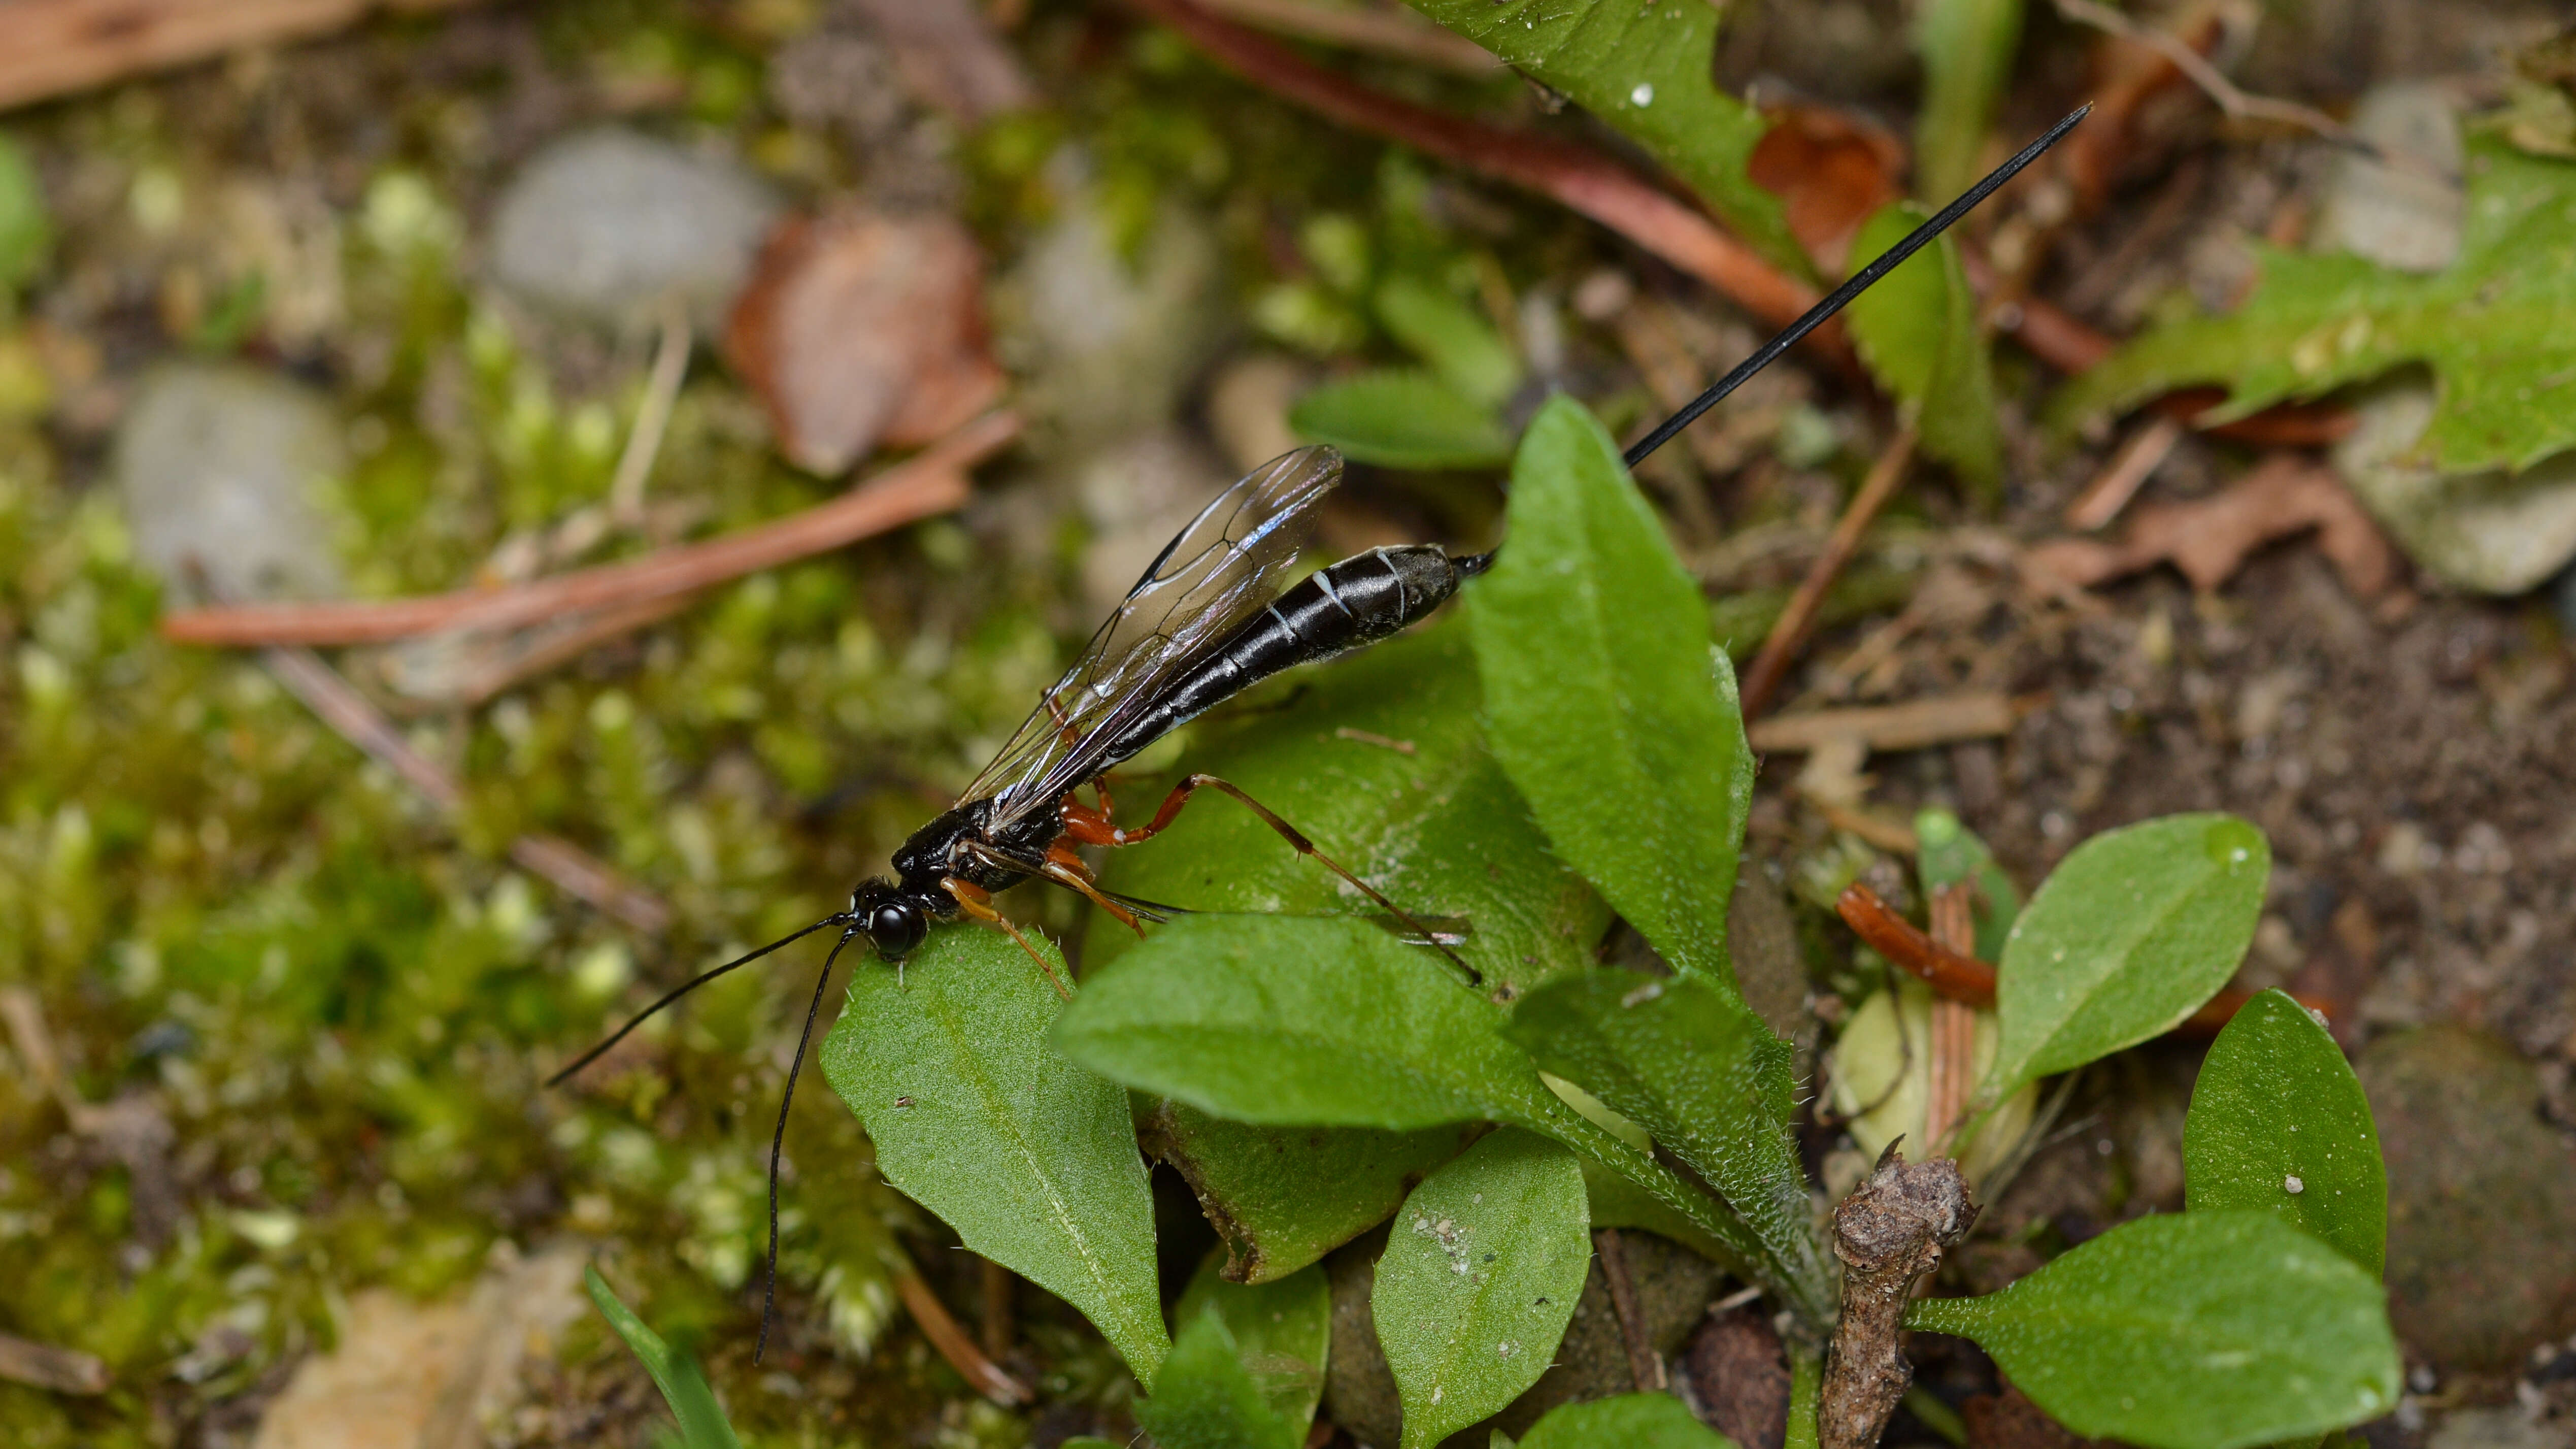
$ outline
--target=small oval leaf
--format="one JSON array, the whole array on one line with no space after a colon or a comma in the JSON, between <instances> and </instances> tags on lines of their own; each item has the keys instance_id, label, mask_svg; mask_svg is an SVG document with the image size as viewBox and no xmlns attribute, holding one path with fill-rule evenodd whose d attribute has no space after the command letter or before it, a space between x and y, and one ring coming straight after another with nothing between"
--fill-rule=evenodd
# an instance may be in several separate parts
<instances>
[{"instance_id":1,"label":"small oval leaf","mask_svg":"<svg viewBox=\"0 0 2576 1449\"><path fill-rule=\"evenodd\" d=\"M1125 1092L1063 1058L1047 1039L1062 1003L1031 961L1001 932L963 924L936 931L903 971L862 966L851 980L846 1007L819 1052L824 1077L865 1124L885 1180L949 1223L970 1247L1058 1295L1084 1313L1149 1387L1168 1346L1160 1306L1151 1197ZM1042 944L1060 973L1065 969L1051 945Z\"/></svg>"},{"instance_id":2,"label":"small oval leaf","mask_svg":"<svg viewBox=\"0 0 2576 1449\"><path fill-rule=\"evenodd\" d=\"M1197 1315L1185 1318L1150 1397L1134 1405L1135 1420L1160 1444L1175 1449L1297 1449L1301 1436L1274 1407L1246 1363L1225 1315L1213 1303L1203 1303Z\"/></svg>"},{"instance_id":3,"label":"small oval leaf","mask_svg":"<svg viewBox=\"0 0 2576 1449\"><path fill-rule=\"evenodd\" d=\"M2269 845L2258 828L2232 815L2209 813L2165 817L2097 835L2073 851L2044 882L2010 931L1997 972L2001 1045L1980 1097L1989 1105L2041 1077L2085 1064L2160 1034L2180 1022L2225 984L2245 956L2263 903L2270 865Z\"/></svg>"},{"instance_id":4,"label":"small oval leaf","mask_svg":"<svg viewBox=\"0 0 2576 1449\"><path fill-rule=\"evenodd\" d=\"M2228 1208L2263 1208L2321 1238L2376 1276L2384 1268L2388 1186L2373 1117L2357 1077L2327 1030L2287 994L2270 989L2239 1010L2209 1050L2195 1085L2184 1131L2187 1207L2194 1211Z\"/></svg>"},{"instance_id":5,"label":"small oval leaf","mask_svg":"<svg viewBox=\"0 0 2576 1449\"><path fill-rule=\"evenodd\" d=\"M2263 1211L2232 1210L2154 1216L2130 1222L2086 1243L1995 1295L1919 1301L1906 1315L1908 1328L1966 1336L1983 1347L2026 1394L2075 1432L2160 1449L2247 1449L2372 1419L2393 1409L2400 1393L2400 1367L2380 1285L2341 1253Z\"/></svg>"},{"instance_id":6,"label":"small oval leaf","mask_svg":"<svg viewBox=\"0 0 2576 1449\"><path fill-rule=\"evenodd\" d=\"M1332 444L1353 460L1387 467L1417 469L1477 468L1501 465L1511 457L1512 438L1487 406L1463 395L1433 372L1389 368L1323 383L1301 397L1288 414L1291 428L1305 441Z\"/></svg>"},{"instance_id":7,"label":"small oval leaf","mask_svg":"<svg viewBox=\"0 0 2576 1449\"><path fill-rule=\"evenodd\" d=\"M1491 572L1465 589L1493 750L1563 860L1576 869L1678 969L1707 976L1733 995L1724 928L1754 772L1730 670L1708 641L1707 605L1622 463L1613 439L1582 405L1558 395L1532 420L1514 464L1507 542Z\"/></svg>"},{"instance_id":8,"label":"small oval leaf","mask_svg":"<svg viewBox=\"0 0 2576 1449\"><path fill-rule=\"evenodd\" d=\"M1519 1449L1738 1449L1733 1440L1702 1423L1681 1400L1665 1393L1633 1393L1580 1403L1563 1404L1544 1415L1519 1442Z\"/></svg>"},{"instance_id":9,"label":"small oval leaf","mask_svg":"<svg viewBox=\"0 0 2576 1449\"><path fill-rule=\"evenodd\" d=\"M1370 1305L1402 1401L1404 1449L1424 1449L1510 1404L1547 1370L1581 1293L1591 1254L1586 1197L1578 1161L1566 1148L1534 1135L1505 1127L1428 1177L1400 1209L1377 1267Z\"/></svg>"},{"instance_id":10,"label":"small oval leaf","mask_svg":"<svg viewBox=\"0 0 2576 1449\"><path fill-rule=\"evenodd\" d=\"M1253 1287L1227 1281L1222 1275L1223 1253L1213 1251L1201 1266L1173 1310L1184 1337L1202 1314L1216 1312L1230 1334L1235 1354L1267 1405L1301 1443L1313 1419L1322 1393L1331 1340L1331 1288L1322 1267L1312 1266L1273 1282ZM1176 1340L1175 1361L1181 1352Z\"/></svg>"}]
</instances>

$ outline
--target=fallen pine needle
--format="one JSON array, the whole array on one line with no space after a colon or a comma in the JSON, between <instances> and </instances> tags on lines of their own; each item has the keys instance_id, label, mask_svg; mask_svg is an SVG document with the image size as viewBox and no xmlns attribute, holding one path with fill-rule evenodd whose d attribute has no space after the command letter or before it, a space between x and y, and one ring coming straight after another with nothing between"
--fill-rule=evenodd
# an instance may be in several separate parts
<instances>
[{"instance_id":1,"label":"fallen pine needle","mask_svg":"<svg viewBox=\"0 0 2576 1449\"><path fill-rule=\"evenodd\" d=\"M463 788L449 772L412 748L393 723L324 661L307 649L271 646L263 650L263 662L279 682L338 733L400 777L445 814L455 815L465 804ZM671 912L666 903L578 847L555 837L532 833L513 840L508 850L512 861L595 908L639 930L657 933L669 927Z\"/></svg>"},{"instance_id":2,"label":"fallen pine needle","mask_svg":"<svg viewBox=\"0 0 2576 1449\"><path fill-rule=\"evenodd\" d=\"M1029 1402L1030 1390L986 1357L917 1271L907 1263L894 1282L899 1296L932 1346L978 1393L1006 1407Z\"/></svg>"},{"instance_id":3,"label":"fallen pine needle","mask_svg":"<svg viewBox=\"0 0 2576 1449\"><path fill-rule=\"evenodd\" d=\"M1937 696L1896 705L1827 709L1761 719L1747 727L1752 748L1763 753L1807 752L1830 740L1856 740L1872 751L1900 751L2009 734L2019 715L2011 699L2001 693L1979 692Z\"/></svg>"},{"instance_id":4,"label":"fallen pine needle","mask_svg":"<svg viewBox=\"0 0 2576 1449\"><path fill-rule=\"evenodd\" d=\"M165 616L163 636L179 642L226 646L373 643L451 630L516 628L578 612L627 607L700 590L744 575L830 550L960 506L970 493L964 470L1017 436L1021 420L1007 410L988 413L847 493L797 514L702 542L670 548L633 560L565 573L517 585L397 600L263 603L206 608Z\"/></svg>"},{"instance_id":5,"label":"fallen pine needle","mask_svg":"<svg viewBox=\"0 0 2576 1449\"><path fill-rule=\"evenodd\" d=\"M2171 453L2183 434L2183 426L2170 416L2157 416L2139 429L2124 443L2113 459L2066 510L2065 521L2069 527L2086 532L2096 531L2113 521Z\"/></svg>"},{"instance_id":6,"label":"fallen pine needle","mask_svg":"<svg viewBox=\"0 0 2576 1449\"><path fill-rule=\"evenodd\" d=\"M1918 430L1910 424L1901 429L1882 452L1832 532L1822 553L1815 559L1761 647L1744 678L1741 694L1742 716L1751 721L1767 711L1794 657L1803 649L1828 589L1858 548L1865 529L1893 495L1908 470L1918 439Z\"/></svg>"}]
</instances>

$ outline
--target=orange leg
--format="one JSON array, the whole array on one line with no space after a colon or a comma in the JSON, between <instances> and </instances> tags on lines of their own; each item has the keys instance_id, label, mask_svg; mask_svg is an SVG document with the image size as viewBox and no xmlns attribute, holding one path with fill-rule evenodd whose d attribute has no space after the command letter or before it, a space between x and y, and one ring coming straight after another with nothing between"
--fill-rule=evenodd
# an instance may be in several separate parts
<instances>
[{"instance_id":1,"label":"orange leg","mask_svg":"<svg viewBox=\"0 0 2576 1449\"><path fill-rule=\"evenodd\" d=\"M1149 824L1136 829L1120 829L1110 825L1104 812L1095 823L1086 811L1078 820L1069 800L1066 807L1066 836L1082 843L1112 846L1132 845L1148 839L1167 828L1199 788L1214 789L1228 796L1252 812L1300 854L1310 858L1352 886L1434 946L1463 973L1470 984L1481 985L1482 975L1441 942L1439 936L1353 873L1318 850L1307 836L1235 785L1217 776L1200 773L1191 775L1165 797Z\"/></svg>"},{"instance_id":2,"label":"orange leg","mask_svg":"<svg viewBox=\"0 0 2576 1449\"><path fill-rule=\"evenodd\" d=\"M1019 929L993 907L989 892L971 883L949 876L941 881L942 888L957 901L962 912L970 918L997 927L1007 933L1038 966L1062 998L1070 1001L1072 992L1049 961L1035 949Z\"/></svg>"},{"instance_id":3,"label":"orange leg","mask_svg":"<svg viewBox=\"0 0 2576 1449\"><path fill-rule=\"evenodd\" d=\"M1004 868L1029 872L1084 896L1142 937L1145 933L1143 924L1131 910L1100 892L1092 872L1073 851L1063 837L1050 846L1044 862L1035 864L976 845L968 846L981 860Z\"/></svg>"}]
</instances>

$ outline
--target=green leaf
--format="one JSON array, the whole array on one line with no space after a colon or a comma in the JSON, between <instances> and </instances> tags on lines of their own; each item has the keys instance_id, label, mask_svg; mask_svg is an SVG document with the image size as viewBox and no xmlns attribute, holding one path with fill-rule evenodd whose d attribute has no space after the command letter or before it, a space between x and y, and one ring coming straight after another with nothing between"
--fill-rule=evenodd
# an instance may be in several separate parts
<instances>
[{"instance_id":1,"label":"green leaf","mask_svg":"<svg viewBox=\"0 0 2576 1449\"><path fill-rule=\"evenodd\" d=\"M1610 918L1597 893L1557 859L1489 748L1479 716L1483 692L1467 631L1454 615L1292 680L1282 692L1293 708L1248 707L1230 718L1202 719L1170 776L1205 770L1234 782L1296 826L1323 851L1412 913L1464 923L1469 933L1457 951L1492 982L1522 987L1588 964ZM1112 888L1202 911L1316 915L1375 910L1317 863L1301 857L1249 811L1204 794L1156 840L1109 854L1101 879ZM1085 970L1097 969L1138 944L1132 933L1097 915L1085 951ZM1122 815L1139 809L1122 794Z\"/></svg>"},{"instance_id":2,"label":"green leaf","mask_svg":"<svg viewBox=\"0 0 2576 1449\"><path fill-rule=\"evenodd\" d=\"M1982 175L1984 145L1999 99L2007 86L2023 23L2023 0L1928 0L1916 14L1915 42L1925 69L1923 97L1916 128L1916 184L1921 198L1937 207L1970 188Z\"/></svg>"},{"instance_id":3,"label":"green leaf","mask_svg":"<svg viewBox=\"0 0 2576 1449\"><path fill-rule=\"evenodd\" d=\"M1383 284L1376 295L1377 315L1390 334L1429 365L1457 394L1487 408L1499 407L1517 388L1524 373L1519 358L1485 317L1449 292L1407 277L1396 277Z\"/></svg>"},{"instance_id":4,"label":"green leaf","mask_svg":"<svg viewBox=\"0 0 2576 1449\"><path fill-rule=\"evenodd\" d=\"M1225 1245L1239 1282L1262 1285L1293 1274L1389 1217L1423 1176L1464 1149L1474 1130L1461 1124L1399 1133L1362 1128L1264 1126L1228 1121L1162 1098L1143 1121L1147 1154L1172 1166L1187 1181Z\"/></svg>"},{"instance_id":5,"label":"green leaf","mask_svg":"<svg viewBox=\"0 0 2576 1449\"><path fill-rule=\"evenodd\" d=\"M1137 1421L1164 1449L1298 1449L1300 1435L1271 1405L1242 1358L1225 1316L1211 1303L1194 1316L1185 1318L1151 1395L1133 1406Z\"/></svg>"},{"instance_id":6,"label":"green leaf","mask_svg":"<svg viewBox=\"0 0 2576 1449\"><path fill-rule=\"evenodd\" d=\"M1678 969L1711 977L1733 994L1724 927L1754 772L1729 666L1709 642L1707 604L1628 474L1611 437L1579 403L1559 395L1533 418L1514 463L1506 544L1491 572L1465 589L1493 750L1562 859L1577 870Z\"/></svg>"},{"instance_id":7,"label":"green leaf","mask_svg":"<svg viewBox=\"0 0 2576 1449\"><path fill-rule=\"evenodd\" d=\"M1170 772L1205 770L1234 781L1303 830L1322 850L1413 912L1465 924L1469 938L1456 949L1491 981L1524 987L1587 963L1609 920L1606 904L1555 857L1487 747L1478 715L1482 691L1464 626L1453 615L1291 682L1293 708L1253 708L1193 725L1190 746ZM1254 1282L1294 1270L1387 1218L1420 1176L1464 1147L1457 1126L1405 1134L1218 1122L1183 1106L1154 1120L1169 1129L1155 1150L1190 1182ZM1157 840L1109 855L1102 878L1110 888L1203 910L1315 915L1372 909L1235 803L1205 794ZM1136 945L1136 937L1104 916L1094 917L1083 960L1094 971Z\"/></svg>"},{"instance_id":8,"label":"green leaf","mask_svg":"<svg viewBox=\"0 0 2576 1449\"><path fill-rule=\"evenodd\" d=\"M903 971L863 967L853 975L844 1010L819 1052L825 1078L865 1125L884 1179L956 1228L967 1247L1030 1279L1083 1311L1149 1389L1167 1347L1157 1280L1151 1198L1125 1094L1113 1084L1066 1061L1047 1040L1060 1000L1015 943L998 931L965 924L937 930Z\"/></svg>"},{"instance_id":9,"label":"green leaf","mask_svg":"<svg viewBox=\"0 0 2576 1449\"><path fill-rule=\"evenodd\" d=\"M1292 1432L1292 1442L1301 1442L1313 1420L1323 1389L1331 1336L1330 1286L1324 1271L1315 1265L1263 1286L1248 1286L1229 1282L1221 1275L1222 1256L1212 1252L1191 1280L1174 1310L1173 1319L1186 1333L1201 1315L1213 1312L1223 1321L1239 1363L1255 1385L1265 1405Z\"/></svg>"},{"instance_id":10,"label":"green leaf","mask_svg":"<svg viewBox=\"0 0 2576 1449\"><path fill-rule=\"evenodd\" d=\"M1986 961L1998 960L2021 907L2021 895L2009 875L1995 862L1985 842L1966 828L1950 810L1929 809L1918 812L1914 822L1918 848L1918 874L1926 896L1962 881L1971 884L1977 933L1976 954Z\"/></svg>"},{"instance_id":11,"label":"green leaf","mask_svg":"<svg viewBox=\"0 0 2576 1449\"><path fill-rule=\"evenodd\" d=\"M1732 1440L1705 1425L1680 1400L1668 1394L1642 1392L1559 1406L1540 1418L1520 1442L1519 1449L1737 1449Z\"/></svg>"},{"instance_id":12,"label":"green leaf","mask_svg":"<svg viewBox=\"0 0 2576 1449\"><path fill-rule=\"evenodd\" d=\"M2052 405L2053 420L2064 429L2183 386L2216 382L2230 387L2229 400L2203 417L2208 423L2243 417L2281 400L2313 398L2413 361L2431 365L2439 385L2438 405L2420 446L2447 474L2525 468L2576 444L2576 174L2576 164L2525 154L2491 137L2470 142L2464 233L2457 262L2436 276L2407 274L2349 255L2260 250L2260 283L2232 315L2186 319L2158 327L2071 382Z\"/></svg>"},{"instance_id":13,"label":"green leaf","mask_svg":"<svg viewBox=\"0 0 2576 1449\"><path fill-rule=\"evenodd\" d=\"M2070 1069L2161 1034L2180 1022L2225 984L2243 959L2261 910L2270 866L2269 844L2257 828L2237 817L2212 813L2169 816L2097 835L2073 851L2046 880L2015 923L1997 967L2001 1045L1979 1098L1988 1106L2043 1076Z\"/></svg>"},{"instance_id":14,"label":"green leaf","mask_svg":"<svg viewBox=\"0 0 2576 1449\"><path fill-rule=\"evenodd\" d=\"M1746 163L1768 126L1753 108L1717 89L1712 80L1717 8L1700 5L1643 5L1624 0L1408 0L1418 11L1485 47L1509 66L1561 93L1634 140L1683 181L1736 234L1775 263L1802 277L1809 267L1787 225L1781 200L1750 180Z\"/></svg>"},{"instance_id":15,"label":"green leaf","mask_svg":"<svg viewBox=\"0 0 2576 1449\"><path fill-rule=\"evenodd\" d=\"M1625 970L1603 969L1547 982L1518 1003L1504 1032L1545 1071L1574 1082L1647 1131L1716 1188L1763 1245L1777 1276L1802 1287L1809 1311L1822 1316L1831 1300L1829 1281L1813 1228L1807 1181L1788 1130L1793 1109L1790 1050L1738 998L1697 977L1659 978Z\"/></svg>"},{"instance_id":16,"label":"green leaf","mask_svg":"<svg viewBox=\"0 0 2576 1449\"><path fill-rule=\"evenodd\" d=\"M2212 1045L2195 1084L2183 1139L2188 1209L2258 1208L2269 1211L2324 1240L2376 1276L2385 1264L2388 1186L2373 1118L2357 1077L2329 1033L2294 999L2276 990L2263 992L2240 1009Z\"/></svg>"},{"instance_id":17,"label":"green leaf","mask_svg":"<svg viewBox=\"0 0 2576 1449\"><path fill-rule=\"evenodd\" d=\"M1955 240L1945 235L1853 301L1846 313L1855 343L1874 376L1906 405L1919 430L1924 453L1948 465L1980 490L1993 491L2001 481L2001 442L1989 344L1979 323L1977 301L1965 278ZM1851 249L1854 261L1863 263L1889 249L1930 216L1911 202L1894 202L1865 223Z\"/></svg>"},{"instance_id":18,"label":"green leaf","mask_svg":"<svg viewBox=\"0 0 2576 1449\"><path fill-rule=\"evenodd\" d=\"M591 1299L615 1331L646 1368L678 1422L683 1449L741 1449L740 1442L694 1357L674 1349L626 1306L593 1267L585 1267L585 1282Z\"/></svg>"},{"instance_id":19,"label":"green leaf","mask_svg":"<svg viewBox=\"0 0 2576 1449\"><path fill-rule=\"evenodd\" d=\"M1170 1096L1216 1115L1253 1123L1414 1130L1453 1122L1499 1121L1548 1135L1628 1179L1687 1217L1724 1248L1726 1257L1797 1301L1804 1301L1765 1270L1761 1244L1743 1223L1641 1150L1582 1116L1548 1089L1527 1057L1499 1035L1502 1013L1482 995L1461 986L1441 958L1364 922L1331 918L1198 915L1175 920L1087 981L1057 1027L1057 1042L1070 1059L1135 1089Z\"/></svg>"},{"instance_id":20,"label":"green leaf","mask_svg":"<svg viewBox=\"0 0 2576 1449\"><path fill-rule=\"evenodd\" d=\"M2095 1238L1993 1296L1918 1301L1907 1313L1908 1328L1971 1337L2040 1406L2076 1433L2161 1449L2235 1449L2285 1440L2377 1417L2395 1407L2400 1392L2399 1362L2378 1282L2342 1254L2264 1212L2237 1210L2150 1216Z\"/></svg>"},{"instance_id":21,"label":"green leaf","mask_svg":"<svg viewBox=\"0 0 2576 1449\"><path fill-rule=\"evenodd\" d=\"M1437 374L1408 368L1366 371L1324 383L1302 395L1289 411L1289 425L1304 441L1331 444L1356 461L1396 468L1419 469L1483 468L1500 465L1511 456L1512 438L1488 405L1463 393Z\"/></svg>"},{"instance_id":22,"label":"green leaf","mask_svg":"<svg viewBox=\"0 0 2576 1449\"><path fill-rule=\"evenodd\" d=\"M1572 1152L1544 1138L1506 1128L1489 1135L1424 1181L1399 1212L1376 1270L1371 1305L1381 1344L1402 1398L1404 1449L1425 1449L1508 1405L1547 1371L1580 1296L1592 1254L1581 1170Z\"/></svg>"},{"instance_id":23,"label":"green leaf","mask_svg":"<svg viewBox=\"0 0 2576 1449\"><path fill-rule=\"evenodd\" d=\"M9 135L0 134L0 294L5 293L32 279L44 265L53 247L53 226L39 178L24 149ZM11 311L8 298L0 295L0 317Z\"/></svg>"}]
</instances>

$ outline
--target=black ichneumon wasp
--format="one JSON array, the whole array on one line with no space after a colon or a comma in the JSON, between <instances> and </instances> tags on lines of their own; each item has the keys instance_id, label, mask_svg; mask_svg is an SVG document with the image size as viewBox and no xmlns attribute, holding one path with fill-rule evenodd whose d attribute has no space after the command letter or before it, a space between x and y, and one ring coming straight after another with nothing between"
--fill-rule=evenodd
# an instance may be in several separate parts
<instances>
[{"instance_id":1,"label":"black ichneumon wasp","mask_svg":"<svg viewBox=\"0 0 2576 1449\"><path fill-rule=\"evenodd\" d=\"M839 953L860 936L897 968L926 939L931 922L967 917L1009 932L1061 993L1070 993L1049 962L992 906L992 894L1035 877L1075 891L1138 932L1180 910L1101 890L1074 846L1132 846L1162 831L1199 788L1214 789L1244 804L1300 853L1327 867L1441 953L1472 984L1482 979L1435 934L1318 849L1299 831L1231 783L1194 773L1169 793L1145 826L1116 826L1103 775L1197 715L1284 669L1333 657L1393 635L1430 614L1493 561L1495 553L1453 556L1435 544L1383 547L1331 565L1276 593L1312 533L1316 508L1341 479L1341 459L1329 447L1307 447L1277 459L1226 489L1169 543L1018 730L947 811L914 833L892 856L895 879L870 878L853 891L848 908L704 973L666 994L549 1080L560 1085L655 1014L698 987L823 929L842 928L819 977L791 1065L773 1139L769 1169L769 1256L757 1361L764 1352L776 1288L779 1162L795 1084ZM2067 134L2091 109L2073 112L1835 290L1623 454L1632 468L1949 227ZM1100 803L1084 807L1075 792L1088 785Z\"/></svg>"}]
</instances>

